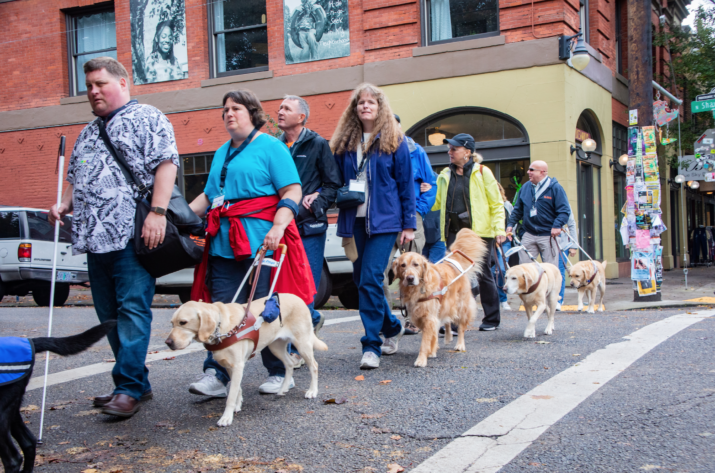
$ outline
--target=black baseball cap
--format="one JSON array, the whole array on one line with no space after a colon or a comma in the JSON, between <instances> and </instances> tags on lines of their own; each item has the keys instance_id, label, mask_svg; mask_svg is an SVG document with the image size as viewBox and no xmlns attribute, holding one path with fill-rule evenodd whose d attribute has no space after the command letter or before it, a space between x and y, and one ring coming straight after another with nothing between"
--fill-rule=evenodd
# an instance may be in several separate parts
<instances>
[{"instance_id":1,"label":"black baseball cap","mask_svg":"<svg viewBox=\"0 0 715 473\"><path fill-rule=\"evenodd\" d=\"M461 133L456 135L450 139L444 139L443 143L452 145L458 147L464 147L474 152L476 148L474 139L470 134Z\"/></svg>"}]
</instances>

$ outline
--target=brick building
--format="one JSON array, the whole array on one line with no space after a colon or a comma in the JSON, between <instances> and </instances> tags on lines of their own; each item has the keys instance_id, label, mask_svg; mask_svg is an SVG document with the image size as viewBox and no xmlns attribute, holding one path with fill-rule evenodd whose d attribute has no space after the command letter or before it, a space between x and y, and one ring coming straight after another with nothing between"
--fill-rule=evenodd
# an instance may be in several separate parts
<instances>
[{"instance_id":1,"label":"brick building","mask_svg":"<svg viewBox=\"0 0 715 473\"><path fill-rule=\"evenodd\" d=\"M274 117L283 94L304 95L312 108L308 126L329 139L352 89L364 81L384 87L395 111L401 115L403 130L425 146L436 169L449 162L441 138L465 131L474 135L487 164L511 196L525 179L530 160L542 159L566 189L579 226L582 244L596 259L628 260L613 228L623 201L623 175L607 164L624 152L628 99L627 9L625 0L314 0L324 8L326 39L316 54L333 58L318 60L308 48L296 49L295 7L299 0L0 0L0 57L2 85L0 92L0 204L49 207L55 199L55 160L59 136L66 135L70 149L83 126L93 118L83 87L82 63L92 57L112 54L133 74L132 96L165 112L174 126L182 160L180 183L189 198L201 192L212 154L227 138L221 118L220 101L226 91L247 87L259 95L266 111ZM149 81L141 52L163 33L159 21L180 11L181 21L171 23L178 70L172 80ZM583 29L592 61L580 73L558 57L558 36L574 34ZM653 0L653 27L661 27L657 17L664 15L667 24L679 23L686 14L687 0ZM590 135L599 146L588 162L576 161L569 148ZM665 52L654 49L656 72L667 73ZM618 276L618 265L608 265L608 277ZM663 257L666 268L674 266L673 254ZM329 52L330 45L343 46L342 52Z\"/></svg>"}]
</instances>

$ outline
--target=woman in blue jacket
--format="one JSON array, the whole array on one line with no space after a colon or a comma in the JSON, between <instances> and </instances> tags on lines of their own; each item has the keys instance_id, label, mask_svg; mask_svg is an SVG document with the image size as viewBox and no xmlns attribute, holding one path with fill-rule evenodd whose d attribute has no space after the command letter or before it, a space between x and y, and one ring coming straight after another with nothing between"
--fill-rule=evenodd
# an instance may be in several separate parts
<instances>
[{"instance_id":1,"label":"woman in blue jacket","mask_svg":"<svg viewBox=\"0 0 715 473\"><path fill-rule=\"evenodd\" d=\"M358 289L360 314L366 333L361 339L363 352L360 369L373 369L379 367L380 356L394 354L405 329L393 314L382 291L383 275L389 263L390 252L400 231L402 245L413 240L416 226L416 209L412 167L409 149L383 91L370 84L362 84L353 92L349 105L343 113L331 140L330 145L342 174L344 186L349 186L351 191L364 192L364 203L352 208L341 207L339 196L338 204L341 208L338 219L337 235L344 238L354 238L358 256L353 265L353 278ZM379 335L381 331L385 337L384 343Z\"/></svg>"}]
</instances>

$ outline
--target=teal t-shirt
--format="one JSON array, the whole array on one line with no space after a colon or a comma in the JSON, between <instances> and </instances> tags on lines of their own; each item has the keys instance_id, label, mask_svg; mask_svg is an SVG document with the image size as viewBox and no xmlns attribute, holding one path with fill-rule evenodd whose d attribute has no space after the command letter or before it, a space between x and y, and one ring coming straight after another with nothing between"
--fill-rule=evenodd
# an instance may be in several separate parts
<instances>
[{"instance_id":1,"label":"teal t-shirt","mask_svg":"<svg viewBox=\"0 0 715 473\"><path fill-rule=\"evenodd\" d=\"M266 196L277 195L279 189L292 184L300 184L300 179L294 162L285 144L272 136L264 133L257 137L238 155L228 165L224 191L225 200L247 199ZM231 153L236 148L230 148L230 140L215 152L204 192L211 203L220 193L220 174L230 149ZM250 243L253 258L273 224L271 221L248 217L240 219ZM219 233L211 240L210 255L234 259L229 237L229 218L222 218Z\"/></svg>"}]
</instances>

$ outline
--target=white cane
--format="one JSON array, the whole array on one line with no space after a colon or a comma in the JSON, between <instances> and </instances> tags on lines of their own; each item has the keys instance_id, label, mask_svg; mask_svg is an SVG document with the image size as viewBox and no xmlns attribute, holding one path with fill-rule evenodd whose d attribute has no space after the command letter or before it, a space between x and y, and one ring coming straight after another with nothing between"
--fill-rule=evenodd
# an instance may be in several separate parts
<instances>
[{"instance_id":1,"label":"white cane","mask_svg":"<svg viewBox=\"0 0 715 473\"><path fill-rule=\"evenodd\" d=\"M54 241L52 265L49 315L48 330L47 336L51 338L53 317L54 299L56 281L57 253L60 225L60 219L55 221L54 237ZM58 176L57 201L57 209L60 206L62 197L63 171L64 173L65 145L66 138L63 134L60 141L57 172ZM49 364L50 354L46 351L41 410L40 428L37 445L42 445L42 439L44 418Z\"/></svg>"}]
</instances>

